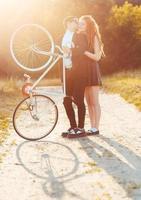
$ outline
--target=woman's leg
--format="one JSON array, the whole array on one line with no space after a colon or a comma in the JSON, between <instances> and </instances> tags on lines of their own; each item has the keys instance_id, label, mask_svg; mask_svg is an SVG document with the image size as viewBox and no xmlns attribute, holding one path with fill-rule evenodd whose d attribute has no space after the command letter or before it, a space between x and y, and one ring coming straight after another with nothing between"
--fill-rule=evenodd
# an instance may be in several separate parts
<instances>
[{"instance_id":1,"label":"woman's leg","mask_svg":"<svg viewBox=\"0 0 141 200\"><path fill-rule=\"evenodd\" d=\"M84 101L77 104L78 110L78 128L84 128L85 118L86 109L85 106L84 102Z\"/></svg>"},{"instance_id":2,"label":"woman's leg","mask_svg":"<svg viewBox=\"0 0 141 200\"><path fill-rule=\"evenodd\" d=\"M95 128L94 127L98 129L99 129L99 125L101 113L101 110L99 100L99 86L90 86L88 89L88 94L87 92L88 99L87 104L88 102L89 116L90 116L91 128ZM87 97L86 98L87 100Z\"/></svg>"},{"instance_id":3,"label":"woman's leg","mask_svg":"<svg viewBox=\"0 0 141 200\"><path fill-rule=\"evenodd\" d=\"M99 129L99 126L101 114L101 109L99 101L99 86L93 86L91 87L90 88L90 100L91 104L90 102L92 108L94 108L91 110L94 110L95 120L95 125L94 127L98 129ZM92 127L94 123L92 123L91 125Z\"/></svg>"},{"instance_id":4,"label":"woman's leg","mask_svg":"<svg viewBox=\"0 0 141 200\"><path fill-rule=\"evenodd\" d=\"M91 125L91 127L95 127L95 110L94 109L96 108L91 105L91 103L90 99L91 101L91 96L90 91L91 93L90 87L86 87L85 92L85 96L87 104L89 117Z\"/></svg>"}]
</instances>

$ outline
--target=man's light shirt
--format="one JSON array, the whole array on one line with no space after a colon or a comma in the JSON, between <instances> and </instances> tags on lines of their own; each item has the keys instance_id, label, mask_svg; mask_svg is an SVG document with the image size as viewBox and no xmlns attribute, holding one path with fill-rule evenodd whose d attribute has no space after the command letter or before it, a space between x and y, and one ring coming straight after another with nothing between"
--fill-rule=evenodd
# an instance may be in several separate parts
<instances>
[{"instance_id":1,"label":"man's light shirt","mask_svg":"<svg viewBox=\"0 0 141 200\"><path fill-rule=\"evenodd\" d=\"M67 48L71 49L72 47L72 37L73 39L74 32L72 32L68 30L67 30L65 34L64 35L62 42L62 48ZM67 53L69 54L64 54L63 62L63 66L66 68L71 68L72 66L71 53Z\"/></svg>"}]
</instances>

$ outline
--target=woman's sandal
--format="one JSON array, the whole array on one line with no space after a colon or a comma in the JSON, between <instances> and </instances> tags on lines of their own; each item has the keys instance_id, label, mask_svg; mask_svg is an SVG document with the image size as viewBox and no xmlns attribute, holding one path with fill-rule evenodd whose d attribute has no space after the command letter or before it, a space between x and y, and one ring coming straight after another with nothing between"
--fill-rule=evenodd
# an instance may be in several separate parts
<instances>
[{"instance_id":1,"label":"woman's sandal","mask_svg":"<svg viewBox=\"0 0 141 200\"><path fill-rule=\"evenodd\" d=\"M99 130L95 131L89 130L86 132L87 136L90 136L99 135Z\"/></svg>"}]
</instances>

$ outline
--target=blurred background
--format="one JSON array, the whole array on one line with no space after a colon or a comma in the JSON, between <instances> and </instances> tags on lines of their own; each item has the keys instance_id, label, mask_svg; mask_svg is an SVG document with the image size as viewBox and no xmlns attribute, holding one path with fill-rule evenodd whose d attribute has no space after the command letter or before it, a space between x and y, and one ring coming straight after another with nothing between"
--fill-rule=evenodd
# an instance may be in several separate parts
<instances>
[{"instance_id":1,"label":"blurred background","mask_svg":"<svg viewBox=\"0 0 141 200\"><path fill-rule=\"evenodd\" d=\"M16 28L25 23L36 23L41 25L45 27L49 30L53 37L56 44L60 44L64 31L63 20L66 16L73 15L80 17L82 15L86 14L90 14L94 16L100 27L100 29L105 48L106 57L100 61L102 74L106 75L124 70L133 70L141 68L141 5L141 0L131 0L127 1L121 0L23 0L0 0L0 77L20 77L25 72L16 65L11 57L9 47L10 42L10 38L12 34L16 29ZM49 74L49 78L56 78L60 77L60 66L62 65L61 60ZM38 76L39 72L32 75Z\"/></svg>"},{"instance_id":2,"label":"blurred background","mask_svg":"<svg viewBox=\"0 0 141 200\"><path fill-rule=\"evenodd\" d=\"M19 68L13 60L10 53L10 39L14 31L20 26L26 23L35 23L41 25L50 31L56 44L60 44L64 33L63 21L65 17L72 15L79 17L85 14L90 14L95 18L99 25L103 40L106 57L100 61L100 66L103 82L103 86L102 88L105 93L114 93L118 94L122 97L129 103L135 105L138 110L141 111L141 0L130 0L126 1L122 0L23 0L0 0L0 131L0 144L6 139L9 133L8 128L15 108L18 102L23 98L21 90L24 81L23 76L25 72L23 69ZM41 83L40 85L46 86L59 85L61 84L60 78L61 74L62 61L60 60ZM32 82L44 71L42 71L32 73L26 72L32 76Z\"/></svg>"}]
</instances>

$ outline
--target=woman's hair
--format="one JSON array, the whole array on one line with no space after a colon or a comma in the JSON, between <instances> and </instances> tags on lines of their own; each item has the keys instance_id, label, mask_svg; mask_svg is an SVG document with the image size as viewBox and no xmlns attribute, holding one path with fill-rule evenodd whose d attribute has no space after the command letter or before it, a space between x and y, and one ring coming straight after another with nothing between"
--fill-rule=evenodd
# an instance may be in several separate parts
<instances>
[{"instance_id":1,"label":"woman's hair","mask_svg":"<svg viewBox=\"0 0 141 200\"><path fill-rule=\"evenodd\" d=\"M88 45L89 49L93 49L94 45L94 41L96 35L97 36L100 46L102 53L103 56L105 56L104 49L103 51L104 46L102 41L101 36L99 29L99 27L94 18L90 15L85 15L83 16L82 17L81 15L80 20L84 20L86 23L86 32L88 41Z\"/></svg>"}]
</instances>

